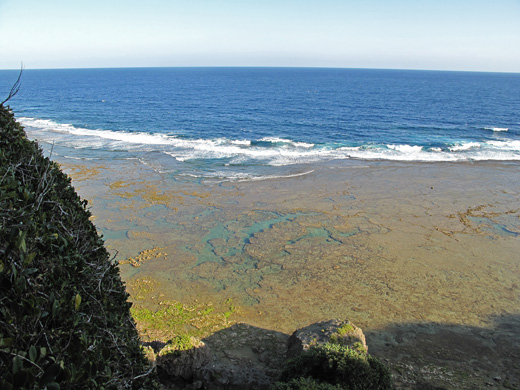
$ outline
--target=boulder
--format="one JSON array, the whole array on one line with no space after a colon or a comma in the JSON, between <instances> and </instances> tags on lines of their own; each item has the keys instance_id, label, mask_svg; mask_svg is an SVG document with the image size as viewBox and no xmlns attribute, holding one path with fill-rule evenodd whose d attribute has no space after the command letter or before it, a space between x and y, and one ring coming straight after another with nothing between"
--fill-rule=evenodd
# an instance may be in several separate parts
<instances>
[{"instance_id":1,"label":"boulder","mask_svg":"<svg viewBox=\"0 0 520 390\"><path fill-rule=\"evenodd\" d=\"M340 320L336 319L322 322L319 322L297 330L290 336L288 343L287 357L292 358L306 351L311 347L317 345L321 345L330 342L340 344L348 347L357 349L362 348L368 352L365 336L362 330L347 320Z\"/></svg>"}]
</instances>

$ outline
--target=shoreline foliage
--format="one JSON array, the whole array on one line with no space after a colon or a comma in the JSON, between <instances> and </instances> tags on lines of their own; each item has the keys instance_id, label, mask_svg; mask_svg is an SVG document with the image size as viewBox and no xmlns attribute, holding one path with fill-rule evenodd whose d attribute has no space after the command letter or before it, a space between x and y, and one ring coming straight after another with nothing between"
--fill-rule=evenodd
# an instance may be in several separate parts
<instances>
[{"instance_id":1,"label":"shoreline foliage","mask_svg":"<svg viewBox=\"0 0 520 390\"><path fill-rule=\"evenodd\" d=\"M112 262L102 240L91 221L86 201L80 199L71 184L71 180L60 170L58 165L45 157L36 142L28 140L22 126L16 121L10 108L0 104L0 388L7 390L20 388L35 389L122 389L155 388L155 374L149 367L142 351L124 285L120 278L118 266Z\"/></svg>"},{"instance_id":2,"label":"shoreline foliage","mask_svg":"<svg viewBox=\"0 0 520 390\"><path fill-rule=\"evenodd\" d=\"M288 361L282 374L281 381L276 384L275 390L330 390L334 389L343 390L392 390L394 386L390 372L378 359L368 354L361 345L357 348L352 348L333 342L313 346L307 351Z\"/></svg>"}]
</instances>

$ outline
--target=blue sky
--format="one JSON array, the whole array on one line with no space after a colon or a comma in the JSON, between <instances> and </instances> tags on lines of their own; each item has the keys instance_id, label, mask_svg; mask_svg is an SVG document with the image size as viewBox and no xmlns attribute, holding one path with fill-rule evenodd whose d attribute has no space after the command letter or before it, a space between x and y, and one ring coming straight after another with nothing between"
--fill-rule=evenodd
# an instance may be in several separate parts
<instances>
[{"instance_id":1,"label":"blue sky","mask_svg":"<svg viewBox=\"0 0 520 390\"><path fill-rule=\"evenodd\" d=\"M318 0L183 0L88 0L0 0L0 69L19 68L22 61L27 69L44 68L173 66L298 66L421 69L520 72L520 0Z\"/></svg>"}]
</instances>

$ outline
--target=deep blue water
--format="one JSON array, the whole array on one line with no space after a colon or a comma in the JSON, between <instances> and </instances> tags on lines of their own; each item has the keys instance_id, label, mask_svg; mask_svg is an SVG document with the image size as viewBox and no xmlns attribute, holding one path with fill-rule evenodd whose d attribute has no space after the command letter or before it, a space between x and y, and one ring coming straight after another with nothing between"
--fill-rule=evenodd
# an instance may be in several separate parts
<instances>
[{"instance_id":1,"label":"deep blue water","mask_svg":"<svg viewBox=\"0 0 520 390\"><path fill-rule=\"evenodd\" d=\"M256 68L129 68L118 69L24 70L20 93L9 102L31 137L39 140L43 147L62 157L101 159L137 158L159 170L205 177L253 177L285 167L337 159L370 159L420 161L520 160L520 74L356 69ZM17 71L0 71L0 98L6 97L17 76Z\"/></svg>"}]
</instances>

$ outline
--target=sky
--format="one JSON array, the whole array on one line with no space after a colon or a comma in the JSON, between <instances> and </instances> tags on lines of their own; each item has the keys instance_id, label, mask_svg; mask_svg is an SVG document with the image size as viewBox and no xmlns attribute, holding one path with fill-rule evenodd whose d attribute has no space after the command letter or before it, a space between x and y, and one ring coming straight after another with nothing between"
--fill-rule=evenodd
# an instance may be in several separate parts
<instances>
[{"instance_id":1,"label":"sky","mask_svg":"<svg viewBox=\"0 0 520 390\"><path fill-rule=\"evenodd\" d=\"M19 69L22 61L26 69L55 68L202 66L274 66L408 69L520 72L520 0L237 0L0 0L0 69Z\"/></svg>"}]
</instances>

